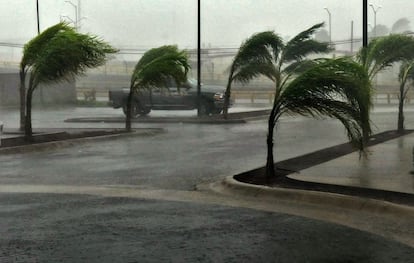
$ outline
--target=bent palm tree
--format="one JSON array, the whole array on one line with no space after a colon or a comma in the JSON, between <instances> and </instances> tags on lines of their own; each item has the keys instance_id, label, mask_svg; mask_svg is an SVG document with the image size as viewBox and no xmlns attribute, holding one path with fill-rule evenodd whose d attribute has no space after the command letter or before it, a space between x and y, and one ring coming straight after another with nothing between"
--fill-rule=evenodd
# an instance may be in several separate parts
<instances>
[{"instance_id":1,"label":"bent palm tree","mask_svg":"<svg viewBox=\"0 0 414 263\"><path fill-rule=\"evenodd\" d=\"M228 100L230 88L232 81L247 82L259 75L265 76L275 83L275 95L271 112L268 121L266 176L269 179L275 175L273 147L274 143L274 131L280 117L286 113L294 113L311 117L328 116L338 119L344 126L352 142L362 150L364 146L364 140L370 132L369 109L371 104L370 87L370 81L363 67L357 63L347 58L339 59L327 59L309 60L305 58L311 54L324 53L330 50L327 43L319 43L310 37L324 24L317 24L300 33L285 44L281 41L280 37L272 32L265 32L254 35L244 43L233 61L230 72L229 80L225 96Z\"/></svg>"},{"instance_id":2,"label":"bent palm tree","mask_svg":"<svg viewBox=\"0 0 414 263\"><path fill-rule=\"evenodd\" d=\"M371 40L367 47L361 48L357 55L357 61L365 68L368 73L370 79L372 79L381 71L391 66L395 63L401 61L414 59L414 39L411 35L397 34L393 34L387 36L379 37L375 39Z\"/></svg>"},{"instance_id":3,"label":"bent palm tree","mask_svg":"<svg viewBox=\"0 0 414 263\"><path fill-rule=\"evenodd\" d=\"M29 82L26 101L25 130L25 136L27 140L32 140L31 110L33 93L40 83L50 83L64 81L72 79L76 76L84 73L87 69L103 65L106 61L107 55L108 54L117 52L110 45L93 36L76 32L74 28L70 27L67 23L62 22L42 33L25 45L23 57L21 65L23 65L23 72L30 72Z\"/></svg>"},{"instance_id":4,"label":"bent palm tree","mask_svg":"<svg viewBox=\"0 0 414 263\"><path fill-rule=\"evenodd\" d=\"M224 110L222 110L226 119L230 98L231 86L234 81L243 83L247 83L252 79L260 75L264 75L275 83L276 96L286 76L290 74L290 71L300 63L301 65L306 56L312 54L325 53L330 51L329 44L316 41L312 38L313 34L325 24L321 23L315 25L300 33L285 44L279 36L273 32L269 31L258 33L248 39L242 44L231 65L225 95Z\"/></svg>"},{"instance_id":5,"label":"bent palm tree","mask_svg":"<svg viewBox=\"0 0 414 263\"><path fill-rule=\"evenodd\" d=\"M410 76L412 69L414 57L414 39L411 35L399 34L393 34L391 35L377 38L371 41L367 47L361 49L357 55L357 61L362 64L368 74L370 79L372 79L381 71L396 64L394 63L402 62L400 69L399 79L400 83L399 92L399 102L398 115L397 128L400 133L404 130L404 115L403 111L404 103L408 90L405 88L407 80Z\"/></svg>"},{"instance_id":6,"label":"bent palm tree","mask_svg":"<svg viewBox=\"0 0 414 263\"><path fill-rule=\"evenodd\" d=\"M326 116L338 119L344 126L351 142L361 150L364 149L366 139L371 132L369 118L369 110L371 106L371 83L366 72L362 66L348 58L340 58L338 59L320 59L312 61L314 63L309 63L304 71L293 71L294 74L289 75L281 85L275 97L269 120L267 144L268 150L266 168L266 177L269 178L275 175L274 159L273 154L273 137L274 129L279 119L283 114L290 113L294 113L305 116L315 117Z\"/></svg>"},{"instance_id":7,"label":"bent palm tree","mask_svg":"<svg viewBox=\"0 0 414 263\"><path fill-rule=\"evenodd\" d=\"M190 68L188 60L188 56L185 51L179 51L176 46L167 45L151 49L147 51L135 66L131 79L129 92L127 100L126 125L125 123L127 132L131 130L132 104L132 100L134 92L139 92L143 89L150 89L155 86L160 87L164 87L166 78L173 78L176 82L178 86L187 80L187 74Z\"/></svg>"},{"instance_id":8,"label":"bent palm tree","mask_svg":"<svg viewBox=\"0 0 414 263\"><path fill-rule=\"evenodd\" d=\"M39 55L39 50L42 50L55 35L59 32L67 31L68 30L73 30L65 23L59 23L50 27L44 31L39 35L33 39L28 42L24 47L23 52L23 56L20 65L20 126L20 130L24 131L25 124L26 94L26 77L27 73L31 66L35 64L36 60Z\"/></svg>"}]
</instances>

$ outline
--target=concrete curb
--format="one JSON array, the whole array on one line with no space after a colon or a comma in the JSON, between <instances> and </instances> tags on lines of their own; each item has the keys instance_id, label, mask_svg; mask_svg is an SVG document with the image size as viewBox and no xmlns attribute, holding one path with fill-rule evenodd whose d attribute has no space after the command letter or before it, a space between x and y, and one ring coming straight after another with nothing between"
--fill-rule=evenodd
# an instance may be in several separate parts
<instances>
[{"instance_id":1,"label":"concrete curb","mask_svg":"<svg viewBox=\"0 0 414 263\"><path fill-rule=\"evenodd\" d=\"M28 145L9 147L0 148L0 155L5 154L17 154L33 152L38 151L42 151L67 147L73 146L82 143L109 140L113 140L127 137L140 136L153 136L165 132L165 130L160 128L155 128L153 129L136 130L129 133L111 134L109 135L95 136L55 141L39 143L32 144Z\"/></svg>"},{"instance_id":2,"label":"concrete curb","mask_svg":"<svg viewBox=\"0 0 414 263\"><path fill-rule=\"evenodd\" d=\"M210 189L223 194L243 196L256 198L265 201L285 201L330 207L340 207L344 209L365 211L377 214L386 214L399 217L400 216L411 218L414 220L414 207L402 205L380 200L358 197L339 194L315 191L292 189L280 188L254 185L240 182L234 179L233 176L228 176L220 182L214 183L210 185Z\"/></svg>"}]
</instances>

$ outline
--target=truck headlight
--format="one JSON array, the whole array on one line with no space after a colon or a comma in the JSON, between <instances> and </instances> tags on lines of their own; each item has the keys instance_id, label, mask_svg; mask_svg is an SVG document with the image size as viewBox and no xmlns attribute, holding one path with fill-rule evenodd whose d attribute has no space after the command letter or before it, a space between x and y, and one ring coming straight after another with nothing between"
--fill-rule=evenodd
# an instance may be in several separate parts
<instances>
[{"instance_id":1,"label":"truck headlight","mask_svg":"<svg viewBox=\"0 0 414 263\"><path fill-rule=\"evenodd\" d=\"M217 100L222 100L224 98L224 94L220 92L214 94L214 99Z\"/></svg>"}]
</instances>

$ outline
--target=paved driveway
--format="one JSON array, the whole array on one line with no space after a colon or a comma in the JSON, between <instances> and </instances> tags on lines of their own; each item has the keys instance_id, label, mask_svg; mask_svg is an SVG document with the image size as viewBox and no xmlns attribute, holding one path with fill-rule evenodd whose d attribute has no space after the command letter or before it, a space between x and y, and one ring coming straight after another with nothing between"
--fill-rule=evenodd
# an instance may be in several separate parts
<instances>
[{"instance_id":1,"label":"paved driveway","mask_svg":"<svg viewBox=\"0 0 414 263\"><path fill-rule=\"evenodd\" d=\"M119 140L85 143L62 149L22 154L0 155L0 261L7 262L256 262L413 262L414 248L377 235L326 222L336 222L347 219L355 226L368 223L379 226L386 224L377 217L360 213L354 216L344 211L325 211L321 208L300 206L287 203L267 204L233 199L193 190L197 185L218 180L225 176L261 166L265 160L266 120L241 125L139 124L135 127L162 127L168 132L150 137L131 137ZM336 122L329 120L316 121L303 118L285 118L278 128L276 158L280 160L336 144L346 140L343 130ZM308 219L299 216L302 212L313 217L325 220ZM381 129L389 124L381 121ZM61 117L72 114L56 113Z\"/></svg>"}]
</instances>

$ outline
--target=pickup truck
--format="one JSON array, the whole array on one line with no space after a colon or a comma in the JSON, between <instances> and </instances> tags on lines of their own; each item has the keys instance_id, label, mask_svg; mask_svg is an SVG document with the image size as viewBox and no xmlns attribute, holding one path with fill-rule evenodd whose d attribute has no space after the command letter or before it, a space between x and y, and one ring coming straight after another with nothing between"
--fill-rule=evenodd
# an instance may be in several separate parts
<instances>
[{"instance_id":1,"label":"pickup truck","mask_svg":"<svg viewBox=\"0 0 414 263\"><path fill-rule=\"evenodd\" d=\"M178 88L174 80L166 80L166 84L165 87L154 87L150 89L146 89L140 90L134 93L132 107L132 117L136 117L139 115L144 116L148 114L153 110L192 110L197 108L197 81L193 79L190 79ZM203 115L219 114L223 111L225 87L209 85L201 85L200 108L200 113ZM119 90L109 90L109 105L115 108L122 108L125 115L126 115L127 99L129 92L129 88L123 88Z\"/></svg>"}]
</instances>

